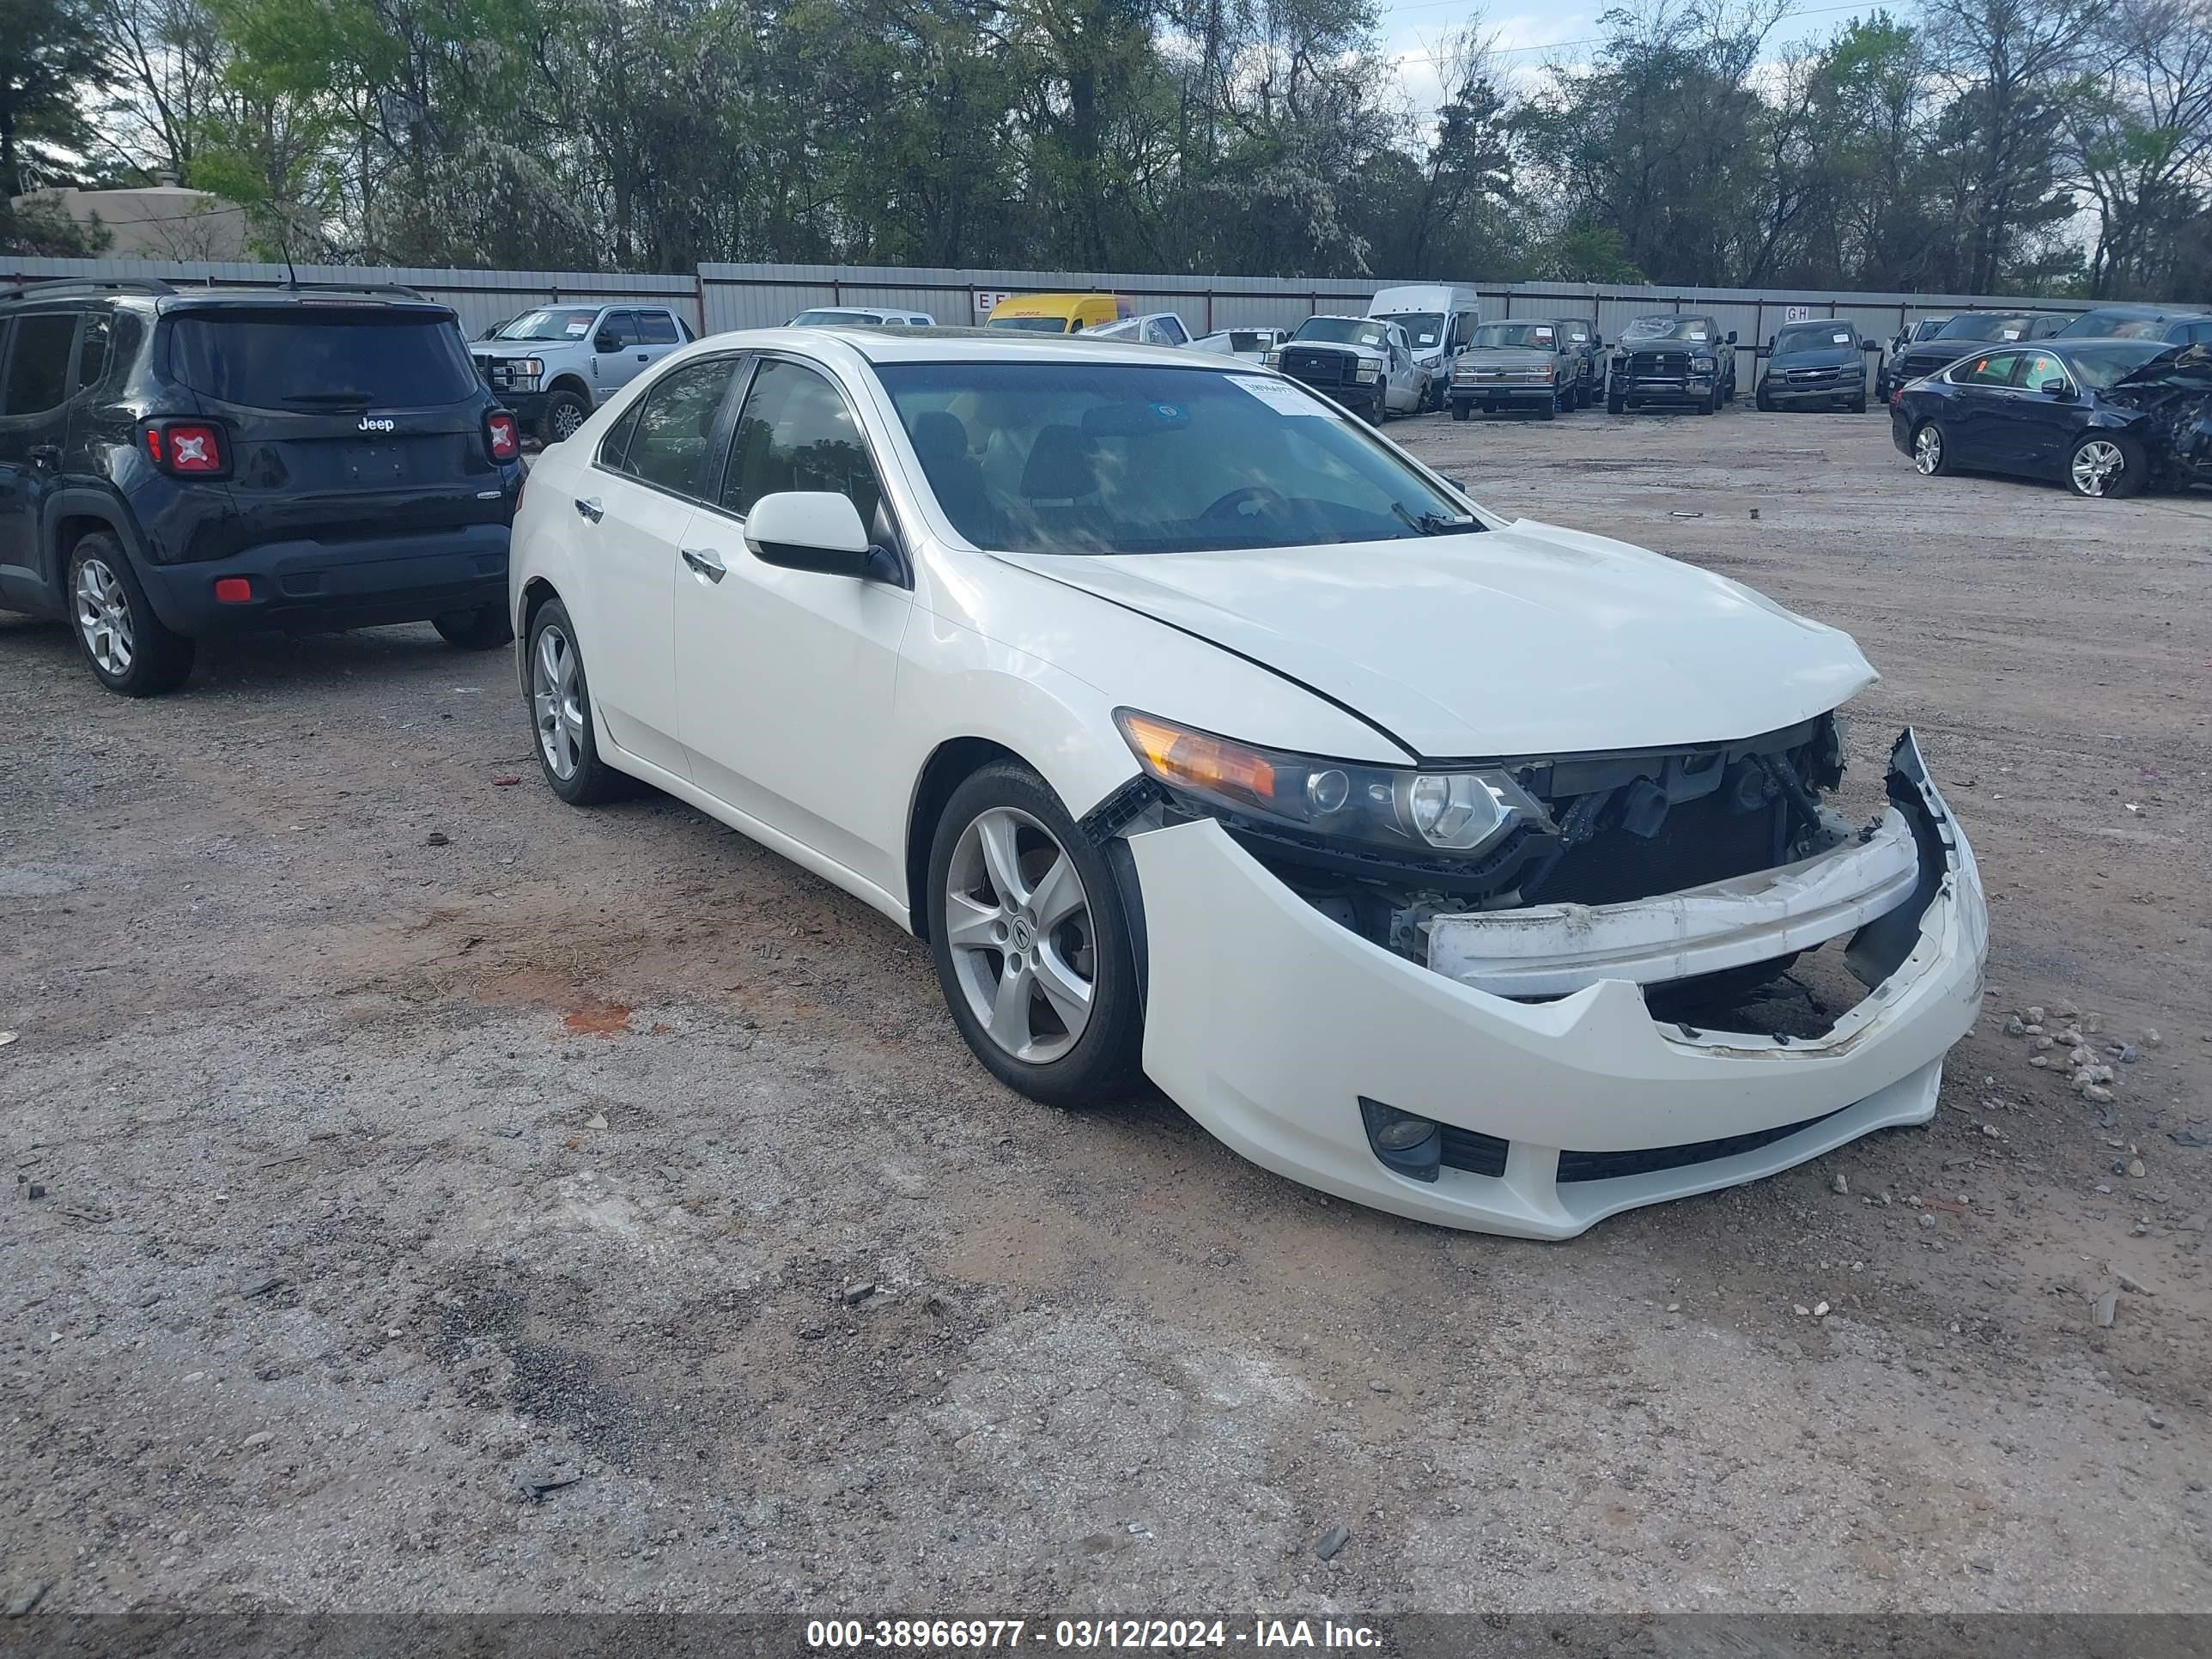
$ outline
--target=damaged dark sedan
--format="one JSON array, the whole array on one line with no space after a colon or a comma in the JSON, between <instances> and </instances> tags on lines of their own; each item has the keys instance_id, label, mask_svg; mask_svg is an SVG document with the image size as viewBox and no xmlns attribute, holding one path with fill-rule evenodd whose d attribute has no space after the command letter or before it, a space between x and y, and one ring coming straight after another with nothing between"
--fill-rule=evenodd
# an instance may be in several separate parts
<instances>
[{"instance_id":1,"label":"damaged dark sedan","mask_svg":"<svg viewBox=\"0 0 2212 1659\"><path fill-rule=\"evenodd\" d=\"M1980 352L1902 390L1892 410L1893 441L1924 477L1977 469L2063 481L2076 495L2121 497L2147 488L2212 483L2212 349L2135 340L2059 341Z\"/></svg>"}]
</instances>

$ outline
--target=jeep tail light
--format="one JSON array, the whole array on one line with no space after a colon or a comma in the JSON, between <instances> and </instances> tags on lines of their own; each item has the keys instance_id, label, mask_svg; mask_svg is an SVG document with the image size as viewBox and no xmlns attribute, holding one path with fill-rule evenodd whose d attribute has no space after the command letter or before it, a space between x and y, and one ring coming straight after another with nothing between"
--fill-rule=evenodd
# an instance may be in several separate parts
<instances>
[{"instance_id":1,"label":"jeep tail light","mask_svg":"<svg viewBox=\"0 0 2212 1659\"><path fill-rule=\"evenodd\" d=\"M160 469L175 477L216 477L227 471L228 463L220 431L211 424L194 422L170 422L148 425L144 435L148 458Z\"/></svg>"},{"instance_id":2,"label":"jeep tail light","mask_svg":"<svg viewBox=\"0 0 2212 1659\"><path fill-rule=\"evenodd\" d=\"M504 411L495 411L486 415L485 428L488 450L491 459L497 464L514 461L521 452L519 429L514 416Z\"/></svg>"}]
</instances>

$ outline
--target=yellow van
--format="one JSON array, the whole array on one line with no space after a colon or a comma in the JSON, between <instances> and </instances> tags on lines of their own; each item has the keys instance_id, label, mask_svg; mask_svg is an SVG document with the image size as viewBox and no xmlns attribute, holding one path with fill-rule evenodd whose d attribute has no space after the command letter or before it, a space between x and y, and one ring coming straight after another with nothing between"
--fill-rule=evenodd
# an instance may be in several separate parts
<instances>
[{"instance_id":1,"label":"yellow van","mask_svg":"<svg viewBox=\"0 0 2212 1659\"><path fill-rule=\"evenodd\" d=\"M1118 296L1096 294L1048 294L1005 298L994 306L986 321L987 328L1064 335L1116 320L1132 314L1129 301Z\"/></svg>"}]
</instances>

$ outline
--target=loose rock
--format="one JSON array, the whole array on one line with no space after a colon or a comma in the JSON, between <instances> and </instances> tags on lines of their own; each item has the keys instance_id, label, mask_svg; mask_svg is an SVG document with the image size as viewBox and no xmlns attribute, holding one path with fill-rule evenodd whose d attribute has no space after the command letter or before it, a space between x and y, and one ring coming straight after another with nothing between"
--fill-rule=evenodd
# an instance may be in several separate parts
<instances>
[{"instance_id":1,"label":"loose rock","mask_svg":"<svg viewBox=\"0 0 2212 1659\"><path fill-rule=\"evenodd\" d=\"M1844 1173L1838 1172L1832 1178L1832 1190L1838 1195L1849 1195L1850 1189L1847 1177Z\"/></svg>"},{"instance_id":2,"label":"loose rock","mask_svg":"<svg viewBox=\"0 0 2212 1659\"><path fill-rule=\"evenodd\" d=\"M2147 1047L2156 1048L2162 1044L2162 1036L2155 1028L2144 1028L2140 1034L2142 1044Z\"/></svg>"},{"instance_id":3,"label":"loose rock","mask_svg":"<svg viewBox=\"0 0 2212 1659\"><path fill-rule=\"evenodd\" d=\"M596 1113L585 1121L584 1127L588 1130L601 1131L608 1129L609 1122L603 1114Z\"/></svg>"},{"instance_id":4,"label":"loose rock","mask_svg":"<svg viewBox=\"0 0 2212 1659\"><path fill-rule=\"evenodd\" d=\"M1351 1534L1348 1528L1341 1523L1334 1523L1322 1533L1315 1546L1315 1554L1323 1561L1333 1559L1348 1542Z\"/></svg>"},{"instance_id":5,"label":"loose rock","mask_svg":"<svg viewBox=\"0 0 2212 1659\"><path fill-rule=\"evenodd\" d=\"M432 831L426 837L424 845L434 848L450 845L450 839L443 831Z\"/></svg>"},{"instance_id":6,"label":"loose rock","mask_svg":"<svg viewBox=\"0 0 2212 1659\"><path fill-rule=\"evenodd\" d=\"M1936 1217L1932 1212L1923 1212L1919 1218L1919 1225L1924 1229L1933 1229L1938 1224Z\"/></svg>"},{"instance_id":7,"label":"loose rock","mask_svg":"<svg viewBox=\"0 0 2212 1659\"><path fill-rule=\"evenodd\" d=\"M866 1300L875 1292L877 1286L874 1281L863 1281L848 1285L842 1292L842 1300L848 1305L856 1305Z\"/></svg>"},{"instance_id":8,"label":"loose rock","mask_svg":"<svg viewBox=\"0 0 2212 1659\"><path fill-rule=\"evenodd\" d=\"M2107 1290L2094 1299L2092 1310L2094 1323L2100 1328L2109 1328L2113 1324L2118 1300L2118 1291Z\"/></svg>"},{"instance_id":9,"label":"loose rock","mask_svg":"<svg viewBox=\"0 0 2212 1659\"><path fill-rule=\"evenodd\" d=\"M2148 1286L2124 1268L2115 1265L2112 1269L2114 1279L2120 1289L2132 1295L2149 1296L2154 1294Z\"/></svg>"},{"instance_id":10,"label":"loose rock","mask_svg":"<svg viewBox=\"0 0 2212 1659\"><path fill-rule=\"evenodd\" d=\"M2045 1018L2045 1010L2039 1006L2031 1006L2025 1012L2027 1024L2040 1026Z\"/></svg>"},{"instance_id":11,"label":"loose rock","mask_svg":"<svg viewBox=\"0 0 2212 1659\"><path fill-rule=\"evenodd\" d=\"M2080 1011L2076 1004L2068 1000L2061 1000L2052 1005L2051 1012L2057 1018L2069 1020L2077 1018Z\"/></svg>"},{"instance_id":12,"label":"loose rock","mask_svg":"<svg viewBox=\"0 0 2212 1659\"><path fill-rule=\"evenodd\" d=\"M273 1432L262 1431L248 1436L240 1443L242 1449L255 1450L269 1445L274 1439Z\"/></svg>"},{"instance_id":13,"label":"loose rock","mask_svg":"<svg viewBox=\"0 0 2212 1659\"><path fill-rule=\"evenodd\" d=\"M2109 1088L2100 1085L2086 1084L2082 1090L2083 1096L2092 1103L2102 1105L2111 1103L2115 1097L2113 1091Z\"/></svg>"},{"instance_id":14,"label":"loose rock","mask_svg":"<svg viewBox=\"0 0 2212 1659\"><path fill-rule=\"evenodd\" d=\"M2022 1036L2026 1030L2025 1023L2018 1015L2014 1015L2008 1022L2005 1029L2008 1035L2017 1036Z\"/></svg>"},{"instance_id":15,"label":"loose rock","mask_svg":"<svg viewBox=\"0 0 2212 1659\"><path fill-rule=\"evenodd\" d=\"M33 1580L27 1589L7 1603L4 1611L6 1618L15 1619L24 1617L34 1608L51 1588L51 1580Z\"/></svg>"}]
</instances>

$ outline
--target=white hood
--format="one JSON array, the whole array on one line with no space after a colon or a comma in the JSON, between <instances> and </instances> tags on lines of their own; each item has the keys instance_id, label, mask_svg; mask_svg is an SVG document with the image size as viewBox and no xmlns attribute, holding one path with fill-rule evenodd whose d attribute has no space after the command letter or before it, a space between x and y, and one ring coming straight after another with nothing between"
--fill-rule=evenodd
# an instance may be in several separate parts
<instances>
[{"instance_id":1,"label":"white hood","mask_svg":"<svg viewBox=\"0 0 2212 1659\"><path fill-rule=\"evenodd\" d=\"M1793 614L1740 584L1620 542L1522 520L1498 532L1306 549L1108 556L1001 555L1007 562L1133 609L1264 664L1347 706L1395 735L1419 758L1464 758L1682 746L1753 737L1832 710L1875 678L1849 635ZM1179 711L1163 705L1148 711L1175 719Z\"/></svg>"}]
</instances>

